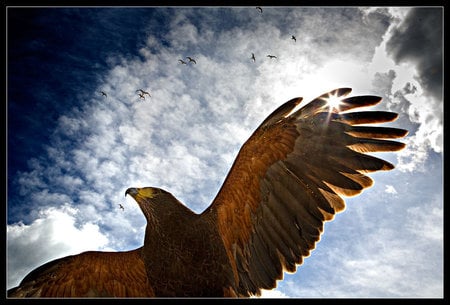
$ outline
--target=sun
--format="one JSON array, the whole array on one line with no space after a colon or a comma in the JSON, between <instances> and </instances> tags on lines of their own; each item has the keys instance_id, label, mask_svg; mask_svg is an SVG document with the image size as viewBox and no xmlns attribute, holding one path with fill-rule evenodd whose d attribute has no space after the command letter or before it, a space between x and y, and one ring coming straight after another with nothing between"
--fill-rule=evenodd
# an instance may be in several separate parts
<instances>
[{"instance_id":1,"label":"sun","mask_svg":"<svg viewBox=\"0 0 450 305\"><path fill-rule=\"evenodd\" d=\"M327 106L329 107L331 111L335 111L333 110L339 111L339 108L342 102L342 99L339 97L335 95L328 96L330 97L325 98L326 103L327 101Z\"/></svg>"}]
</instances>

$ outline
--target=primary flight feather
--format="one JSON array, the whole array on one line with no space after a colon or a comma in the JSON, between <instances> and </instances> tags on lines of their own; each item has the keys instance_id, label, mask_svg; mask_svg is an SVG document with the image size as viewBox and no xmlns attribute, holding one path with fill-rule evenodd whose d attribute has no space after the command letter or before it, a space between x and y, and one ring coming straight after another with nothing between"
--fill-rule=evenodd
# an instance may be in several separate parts
<instances>
[{"instance_id":1,"label":"primary flight feather","mask_svg":"<svg viewBox=\"0 0 450 305\"><path fill-rule=\"evenodd\" d=\"M335 214L345 209L345 203L342 196L355 196L372 185L372 179L365 174L376 171L393 169L393 164L365 153L370 152L389 152L401 150L405 145L392 139L405 137L407 130L371 125L394 121L398 114L382 111L365 111L347 112L356 108L372 106L380 102L381 98L374 96L346 97L352 89L342 88L328 92L291 113L302 99L297 97L282 105L266 118L241 148L220 190L209 207L200 214L196 214L180 202L170 193L157 187L129 188L125 193L135 199L146 218L147 225L143 247L125 252L88 252L55 260L36 269L26 276L18 286L8 291L8 297L99 297L104 296L127 297L246 297L260 294L262 289L273 289L285 271L293 272L313 250L323 231L324 222L332 220ZM330 104L332 99L338 100L337 104Z\"/></svg>"}]
</instances>

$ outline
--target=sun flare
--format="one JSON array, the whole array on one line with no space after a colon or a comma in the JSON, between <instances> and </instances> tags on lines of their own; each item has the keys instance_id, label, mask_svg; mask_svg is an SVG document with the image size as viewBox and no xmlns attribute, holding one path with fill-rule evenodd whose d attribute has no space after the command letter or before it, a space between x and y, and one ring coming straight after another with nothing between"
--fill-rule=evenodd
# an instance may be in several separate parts
<instances>
[{"instance_id":1,"label":"sun flare","mask_svg":"<svg viewBox=\"0 0 450 305\"><path fill-rule=\"evenodd\" d=\"M342 102L342 99L335 95L332 95L325 99L326 103L327 101L327 106L329 107L331 111L339 111L339 108Z\"/></svg>"}]
</instances>

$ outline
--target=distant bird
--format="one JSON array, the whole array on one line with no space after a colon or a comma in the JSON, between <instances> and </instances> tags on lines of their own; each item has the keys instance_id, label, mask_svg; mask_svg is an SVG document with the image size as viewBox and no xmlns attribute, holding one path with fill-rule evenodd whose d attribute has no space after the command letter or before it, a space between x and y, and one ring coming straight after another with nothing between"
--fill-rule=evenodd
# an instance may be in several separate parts
<instances>
[{"instance_id":1,"label":"distant bird","mask_svg":"<svg viewBox=\"0 0 450 305\"><path fill-rule=\"evenodd\" d=\"M178 61L182 64L186 65L187 64L184 60L180 59Z\"/></svg>"},{"instance_id":2,"label":"distant bird","mask_svg":"<svg viewBox=\"0 0 450 305\"><path fill-rule=\"evenodd\" d=\"M261 14L263 11L261 7L257 6L256 9L260 11Z\"/></svg>"},{"instance_id":3,"label":"distant bird","mask_svg":"<svg viewBox=\"0 0 450 305\"><path fill-rule=\"evenodd\" d=\"M145 99L145 95L142 93L137 94L139 95L141 99Z\"/></svg>"},{"instance_id":4,"label":"distant bird","mask_svg":"<svg viewBox=\"0 0 450 305\"><path fill-rule=\"evenodd\" d=\"M276 60L277 57L273 55L267 55L267 57L271 58L269 59L274 59L275 58Z\"/></svg>"},{"instance_id":5,"label":"distant bird","mask_svg":"<svg viewBox=\"0 0 450 305\"><path fill-rule=\"evenodd\" d=\"M291 37L292 41L293 39L296 43L296 38L293 34Z\"/></svg>"},{"instance_id":6,"label":"distant bird","mask_svg":"<svg viewBox=\"0 0 450 305\"><path fill-rule=\"evenodd\" d=\"M138 92L139 92L143 95L147 94L147 95L151 97L150 93L146 91L143 90L143 89L139 89L135 91Z\"/></svg>"},{"instance_id":7,"label":"distant bird","mask_svg":"<svg viewBox=\"0 0 450 305\"><path fill-rule=\"evenodd\" d=\"M124 208L122 204L119 204L119 208L123 210L124 210Z\"/></svg>"},{"instance_id":8,"label":"distant bird","mask_svg":"<svg viewBox=\"0 0 450 305\"><path fill-rule=\"evenodd\" d=\"M188 62L194 62L192 63L196 64L196 61L192 58L188 56L189 57L185 57L190 61Z\"/></svg>"},{"instance_id":9,"label":"distant bird","mask_svg":"<svg viewBox=\"0 0 450 305\"><path fill-rule=\"evenodd\" d=\"M136 201L147 222L143 245L133 250L118 252L89 251L53 260L31 271L18 286L7 291L7 297L245 297L261 294L261 289L274 289L286 271L293 273L319 244L325 223L334 219L336 214L345 210L345 197L356 196L374 183L368 173L393 169L394 165L370 153L375 152L395 152L406 145L393 139L405 137L407 130L377 125L395 120L399 114L385 111L357 111L361 107L375 106L381 101L380 97L369 95L347 97L351 88L340 88L324 94L295 110L303 98L296 97L281 105L267 117L242 146L214 200L203 212L197 214L167 191L157 187L129 188L124 192ZM173 174L162 166L156 174L162 176ZM145 169L145 161L135 174L140 176ZM217 174L204 172L205 177ZM66 236L67 243L71 244L70 236ZM337 100L339 104L330 103Z\"/></svg>"},{"instance_id":10,"label":"distant bird","mask_svg":"<svg viewBox=\"0 0 450 305\"><path fill-rule=\"evenodd\" d=\"M104 91L100 91L102 95L102 96L107 97L107 95Z\"/></svg>"},{"instance_id":11,"label":"distant bird","mask_svg":"<svg viewBox=\"0 0 450 305\"><path fill-rule=\"evenodd\" d=\"M255 56L253 52L251 58L255 63L256 58L255 60Z\"/></svg>"}]
</instances>

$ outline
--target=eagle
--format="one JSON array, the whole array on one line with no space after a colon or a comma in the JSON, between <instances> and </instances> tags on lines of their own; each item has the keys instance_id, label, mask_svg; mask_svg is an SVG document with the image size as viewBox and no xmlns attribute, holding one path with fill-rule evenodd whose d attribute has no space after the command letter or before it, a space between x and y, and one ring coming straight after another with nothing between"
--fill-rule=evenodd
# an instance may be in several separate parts
<instances>
[{"instance_id":1,"label":"eagle","mask_svg":"<svg viewBox=\"0 0 450 305\"><path fill-rule=\"evenodd\" d=\"M130 187L124 192L135 200L146 218L147 223L143 245L136 249L120 252L90 251L53 260L31 271L17 287L8 290L8 297L247 297L260 295L262 289L273 289L286 272L294 272L313 251L323 232L325 222L333 219L335 214L345 209L344 197L357 195L374 183L367 173L393 169L394 165L367 152L394 152L404 148L405 144L396 140L407 135L406 129L374 125L395 121L399 115L395 112L353 109L374 106L382 99L372 95L350 96L351 88L339 88L326 93L299 108L302 98L294 98L281 105L266 118L242 146L215 198L203 212L196 214L169 192L157 187Z\"/></svg>"}]
</instances>

